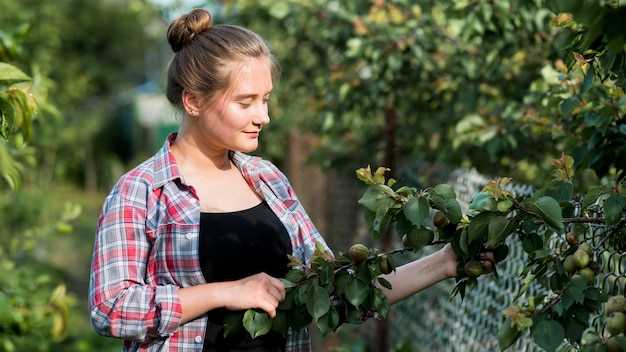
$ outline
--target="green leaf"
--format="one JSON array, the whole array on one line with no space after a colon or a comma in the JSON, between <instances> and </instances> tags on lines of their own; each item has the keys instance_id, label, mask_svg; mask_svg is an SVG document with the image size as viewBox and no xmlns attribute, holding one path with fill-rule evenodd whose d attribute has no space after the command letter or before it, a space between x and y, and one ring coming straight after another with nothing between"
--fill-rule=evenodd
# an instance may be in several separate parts
<instances>
[{"instance_id":1,"label":"green leaf","mask_svg":"<svg viewBox=\"0 0 626 352\"><path fill-rule=\"evenodd\" d=\"M426 198L422 196L410 198L404 206L403 211L405 216L414 226L421 227L426 225L430 217L430 207Z\"/></svg>"},{"instance_id":2,"label":"green leaf","mask_svg":"<svg viewBox=\"0 0 626 352\"><path fill-rule=\"evenodd\" d=\"M340 294L345 292L351 279L350 275L345 270L344 272L343 270L338 272L335 276L335 287L338 293Z\"/></svg>"},{"instance_id":3,"label":"green leaf","mask_svg":"<svg viewBox=\"0 0 626 352\"><path fill-rule=\"evenodd\" d=\"M574 96L569 98L568 98L561 102L560 107L562 113L566 115L570 114L580 103L580 101L578 97Z\"/></svg>"},{"instance_id":4,"label":"green leaf","mask_svg":"<svg viewBox=\"0 0 626 352\"><path fill-rule=\"evenodd\" d=\"M488 228L491 220L494 216L494 214L489 212L479 214L470 220L470 224L468 226L468 240L469 244L471 244L478 240L486 238L488 235Z\"/></svg>"},{"instance_id":5,"label":"green leaf","mask_svg":"<svg viewBox=\"0 0 626 352\"><path fill-rule=\"evenodd\" d=\"M250 309L245 312L243 319L243 324L245 328L253 339L266 334L270 331L272 325L270 317L265 312L261 312L251 309Z\"/></svg>"},{"instance_id":6,"label":"green leaf","mask_svg":"<svg viewBox=\"0 0 626 352\"><path fill-rule=\"evenodd\" d=\"M461 221L462 217L462 211L460 205L457 201L456 199L450 199L446 201L444 210L442 209L449 220L451 224L457 224Z\"/></svg>"},{"instance_id":7,"label":"green leaf","mask_svg":"<svg viewBox=\"0 0 626 352\"><path fill-rule=\"evenodd\" d=\"M291 269L287 274L285 278L285 280L295 283L298 283L307 276L306 275L302 270L295 269Z\"/></svg>"},{"instance_id":8,"label":"green leaf","mask_svg":"<svg viewBox=\"0 0 626 352\"><path fill-rule=\"evenodd\" d=\"M361 305L366 299L369 293L369 288L367 284L353 277L348 284L346 288L345 293L346 298L353 306L357 307Z\"/></svg>"},{"instance_id":9,"label":"green leaf","mask_svg":"<svg viewBox=\"0 0 626 352\"><path fill-rule=\"evenodd\" d=\"M374 299L373 306L376 312L382 316L385 317L387 316L390 308L390 304L387 298L384 294L382 290L378 289L374 289Z\"/></svg>"},{"instance_id":10,"label":"green leaf","mask_svg":"<svg viewBox=\"0 0 626 352\"><path fill-rule=\"evenodd\" d=\"M22 71L14 66L6 63L0 62L0 81L22 82L31 80L31 78Z\"/></svg>"},{"instance_id":11,"label":"green leaf","mask_svg":"<svg viewBox=\"0 0 626 352\"><path fill-rule=\"evenodd\" d=\"M585 296L584 292L588 285L587 281L582 277L576 275L572 277L567 286L566 293L568 295L577 303L583 303Z\"/></svg>"},{"instance_id":12,"label":"green leaf","mask_svg":"<svg viewBox=\"0 0 626 352\"><path fill-rule=\"evenodd\" d=\"M314 319L318 319L322 316L327 313L330 307L330 301L329 294L328 290L324 287L313 285L313 287L306 302L306 306L309 313Z\"/></svg>"},{"instance_id":13,"label":"green leaf","mask_svg":"<svg viewBox=\"0 0 626 352\"><path fill-rule=\"evenodd\" d=\"M477 192L473 197L469 205L469 209L477 212L482 211L496 211L496 203L492 196L487 192Z\"/></svg>"},{"instance_id":14,"label":"green leaf","mask_svg":"<svg viewBox=\"0 0 626 352\"><path fill-rule=\"evenodd\" d=\"M562 231L564 227L562 215L562 211L558 203L553 197L543 196L538 199L533 203L540 215L544 222L558 231Z\"/></svg>"},{"instance_id":15,"label":"green leaf","mask_svg":"<svg viewBox=\"0 0 626 352\"><path fill-rule=\"evenodd\" d=\"M288 280L284 279L280 279L280 280L283 284L286 289L288 288L292 288L298 285Z\"/></svg>"},{"instance_id":16,"label":"green leaf","mask_svg":"<svg viewBox=\"0 0 626 352\"><path fill-rule=\"evenodd\" d=\"M573 195L573 183L566 181L555 181L550 184L545 193L545 195L554 198L559 202L567 202L571 200Z\"/></svg>"},{"instance_id":17,"label":"green leaf","mask_svg":"<svg viewBox=\"0 0 626 352\"><path fill-rule=\"evenodd\" d=\"M532 336L535 343L544 349L549 352L554 352L562 342L565 337L565 332L562 326L557 321L551 320L541 320L533 325L532 329Z\"/></svg>"},{"instance_id":18,"label":"green leaf","mask_svg":"<svg viewBox=\"0 0 626 352\"><path fill-rule=\"evenodd\" d=\"M506 233L508 222L505 216L495 216L490 219L488 226L488 241L486 245L487 247L492 248L496 246L500 243L506 238L507 232Z\"/></svg>"},{"instance_id":19,"label":"green leaf","mask_svg":"<svg viewBox=\"0 0 626 352\"><path fill-rule=\"evenodd\" d=\"M431 194L435 194L447 200L452 199L456 199L456 195L453 188L450 185L446 184L439 184L432 189Z\"/></svg>"},{"instance_id":20,"label":"green leaf","mask_svg":"<svg viewBox=\"0 0 626 352\"><path fill-rule=\"evenodd\" d=\"M606 199L603 204L604 215L605 217L605 222L610 225L615 224L621 219L624 208L626 204L626 199L623 195L613 194Z\"/></svg>"},{"instance_id":21,"label":"green leaf","mask_svg":"<svg viewBox=\"0 0 626 352\"><path fill-rule=\"evenodd\" d=\"M378 277L377 280L381 285L387 289L391 290L392 288L392 286L390 282L382 277Z\"/></svg>"},{"instance_id":22,"label":"green leaf","mask_svg":"<svg viewBox=\"0 0 626 352\"><path fill-rule=\"evenodd\" d=\"M389 208L393 205L394 201L387 192L394 192L388 186L382 185L374 185L369 187L358 202L360 204L371 211L376 212L379 207L385 208Z\"/></svg>"},{"instance_id":23,"label":"green leaf","mask_svg":"<svg viewBox=\"0 0 626 352\"><path fill-rule=\"evenodd\" d=\"M323 316L319 318L316 322L316 324L321 333L325 337L330 333L336 330L340 323L339 320L340 319L339 314L335 308L331 306L331 309Z\"/></svg>"},{"instance_id":24,"label":"green leaf","mask_svg":"<svg viewBox=\"0 0 626 352\"><path fill-rule=\"evenodd\" d=\"M500 328L498 336L498 340L500 349L500 351L504 351L514 344L520 336L521 334L514 326L513 328L511 321L507 318Z\"/></svg>"}]
</instances>

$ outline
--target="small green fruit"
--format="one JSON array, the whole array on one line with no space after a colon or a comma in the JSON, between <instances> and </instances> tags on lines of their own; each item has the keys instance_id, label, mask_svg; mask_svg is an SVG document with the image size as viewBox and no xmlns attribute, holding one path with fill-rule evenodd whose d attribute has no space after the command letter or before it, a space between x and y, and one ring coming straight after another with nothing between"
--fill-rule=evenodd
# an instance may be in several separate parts
<instances>
[{"instance_id":1,"label":"small green fruit","mask_svg":"<svg viewBox=\"0 0 626 352\"><path fill-rule=\"evenodd\" d=\"M349 253L348 251L349 256L354 263L357 264L361 263L367 259L369 255L369 250L365 245L361 244L353 244L349 249Z\"/></svg>"},{"instance_id":2,"label":"small green fruit","mask_svg":"<svg viewBox=\"0 0 626 352\"><path fill-rule=\"evenodd\" d=\"M626 312L626 297L622 296L610 296L606 304L606 314L609 315L616 312L622 312L622 313Z\"/></svg>"},{"instance_id":3,"label":"small green fruit","mask_svg":"<svg viewBox=\"0 0 626 352\"><path fill-rule=\"evenodd\" d=\"M599 337L596 331L592 328L587 328L583 333L581 339L581 345L584 346L588 346L596 343L599 341Z\"/></svg>"},{"instance_id":4,"label":"small green fruit","mask_svg":"<svg viewBox=\"0 0 626 352\"><path fill-rule=\"evenodd\" d=\"M434 224L437 228L441 228L447 226L449 223L449 219L441 211L437 211L434 216L433 218L433 222Z\"/></svg>"},{"instance_id":5,"label":"small green fruit","mask_svg":"<svg viewBox=\"0 0 626 352\"><path fill-rule=\"evenodd\" d=\"M480 262L478 261L470 261L465 264L464 269L465 273L470 277L474 277L474 278L478 277L483 274L483 268Z\"/></svg>"},{"instance_id":6,"label":"small green fruit","mask_svg":"<svg viewBox=\"0 0 626 352\"><path fill-rule=\"evenodd\" d=\"M585 278L588 283L591 284L593 283L595 278L595 274L593 270L588 267L582 269L578 272L581 276Z\"/></svg>"},{"instance_id":7,"label":"small green fruit","mask_svg":"<svg viewBox=\"0 0 626 352\"><path fill-rule=\"evenodd\" d=\"M570 274L574 273L577 269L577 263L575 257L572 255L570 255L565 258L563 265L565 271Z\"/></svg>"},{"instance_id":8,"label":"small green fruit","mask_svg":"<svg viewBox=\"0 0 626 352\"><path fill-rule=\"evenodd\" d=\"M580 244L579 248L577 249L582 250L585 252L589 255L591 255L593 254L593 250L592 246L588 243L585 242L585 243Z\"/></svg>"},{"instance_id":9,"label":"small green fruit","mask_svg":"<svg viewBox=\"0 0 626 352\"><path fill-rule=\"evenodd\" d=\"M607 319L607 329L612 335L616 335L623 332L626 327L626 316L621 312L616 312L612 314Z\"/></svg>"},{"instance_id":10,"label":"small green fruit","mask_svg":"<svg viewBox=\"0 0 626 352\"><path fill-rule=\"evenodd\" d=\"M579 248L574 254L578 268L584 268L588 266L590 261L590 259L589 254L585 251Z\"/></svg>"},{"instance_id":11,"label":"small green fruit","mask_svg":"<svg viewBox=\"0 0 626 352\"><path fill-rule=\"evenodd\" d=\"M393 270L393 265L391 262L390 258L386 255L381 255L379 259L379 266L381 273L386 274L390 274Z\"/></svg>"}]
</instances>

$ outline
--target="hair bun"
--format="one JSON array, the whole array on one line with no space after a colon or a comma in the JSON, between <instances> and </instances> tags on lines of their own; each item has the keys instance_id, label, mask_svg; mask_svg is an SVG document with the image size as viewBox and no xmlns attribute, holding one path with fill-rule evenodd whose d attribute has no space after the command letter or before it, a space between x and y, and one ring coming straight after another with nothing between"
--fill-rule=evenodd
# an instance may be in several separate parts
<instances>
[{"instance_id":1,"label":"hair bun","mask_svg":"<svg viewBox=\"0 0 626 352\"><path fill-rule=\"evenodd\" d=\"M193 9L192 11L175 19L169 26L167 32L168 41L173 51L177 52L190 43L195 36L208 30L213 26L213 19L211 13L204 9Z\"/></svg>"}]
</instances>

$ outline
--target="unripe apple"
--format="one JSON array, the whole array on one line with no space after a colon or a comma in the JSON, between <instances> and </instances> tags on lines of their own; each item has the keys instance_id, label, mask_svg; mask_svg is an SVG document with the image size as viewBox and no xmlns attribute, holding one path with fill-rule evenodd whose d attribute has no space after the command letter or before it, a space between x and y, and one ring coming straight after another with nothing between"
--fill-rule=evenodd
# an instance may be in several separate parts
<instances>
[{"instance_id":1,"label":"unripe apple","mask_svg":"<svg viewBox=\"0 0 626 352\"><path fill-rule=\"evenodd\" d=\"M379 259L379 267L381 271L381 273L386 274L392 273L393 267L389 257L386 255L381 255Z\"/></svg>"},{"instance_id":2,"label":"unripe apple","mask_svg":"<svg viewBox=\"0 0 626 352\"><path fill-rule=\"evenodd\" d=\"M581 276L585 278L588 283L591 284L593 283L595 278L595 274L593 270L588 267L582 269L578 272Z\"/></svg>"},{"instance_id":3,"label":"unripe apple","mask_svg":"<svg viewBox=\"0 0 626 352\"><path fill-rule=\"evenodd\" d=\"M623 332L626 326L626 316L621 312L616 312L612 314L607 318L607 330L612 334L610 335L615 335L619 334Z\"/></svg>"},{"instance_id":4,"label":"unripe apple","mask_svg":"<svg viewBox=\"0 0 626 352\"><path fill-rule=\"evenodd\" d=\"M433 222L436 227L438 228L442 228L449 224L449 220L443 212L439 211L437 211L434 216L433 218Z\"/></svg>"},{"instance_id":5,"label":"unripe apple","mask_svg":"<svg viewBox=\"0 0 626 352\"><path fill-rule=\"evenodd\" d=\"M585 242L585 243L580 244L579 248L577 249L580 249L584 251L588 254L591 255L593 254L593 250L592 246L588 243Z\"/></svg>"},{"instance_id":6,"label":"unripe apple","mask_svg":"<svg viewBox=\"0 0 626 352\"><path fill-rule=\"evenodd\" d=\"M622 312L622 313L626 311L626 297L619 295L621 296L612 296L608 298L606 305L606 314L609 315L616 312Z\"/></svg>"},{"instance_id":7,"label":"unripe apple","mask_svg":"<svg viewBox=\"0 0 626 352\"><path fill-rule=\"evenodd\" d=\"M466 274L470 277L478 277L483 274L483 268L480 262L478 261L473 260L468 262L464 265L464 270Z\"/></svg>"},{"instance_id":8,"label":"unripe apple","mask_svg":"<svg viewBox=\"0 0 626 352\"><path fill-rule=\"evenodd\" d=\"M361 244L354 244L349 248L349 252L348 252L351 259L355 264L357 264L361 263L366 260L369 255L369 250L365 245Z\"/></svg>"},{"instance_id":9,"label":"unripe apple","mask_svg":"<svg viewBox=\"0 0 626 352\"><path fill-rule=\"evenodd\" d=\"M587 267L590 261L590 259L589 254L585 251L579 248L574 254L578 268L583 268Z\"/></svg>"},{"instance_id":10,"label":"unripe apple","mask_svg":"<svg viewBox=\"0 0 626 352\"><path fill-rule=\"evenodd\" d=\"M565 258L563 265L565 271L570 274L574 273L577 269L577 263L575 257L572 255L570 255Z\"/></svg>"}]
</instances>

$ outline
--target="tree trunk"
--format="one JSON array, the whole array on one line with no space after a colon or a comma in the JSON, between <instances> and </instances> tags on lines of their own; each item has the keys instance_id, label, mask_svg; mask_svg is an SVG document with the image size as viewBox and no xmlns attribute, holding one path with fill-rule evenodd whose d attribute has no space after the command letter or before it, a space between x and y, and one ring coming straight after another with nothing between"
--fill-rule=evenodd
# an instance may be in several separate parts
<instances>
[{"instance_id":1,"label":"tree trunk","mask_svg":"<svg viewBox=\"0 0 626 352\"><path fill-rule=\"evenodd\" d=\"M393 100L390 99L385 110L385 128L384 132L385 144L385 148L383 166L391 169L391 172L386 176L390 177L394 177L396 162L396 137L395 133L397 126L397 112L393 105ZM389 321L391 320L392 310L390 311L387 319L379 321L377 326L378 334L378 352L384 352L389 351L390 342L389 339L390 332ZM389 227L382 236L382 251L386 252L391 249L392 239L392 232Z\"/></svg>"}]
</instances>

